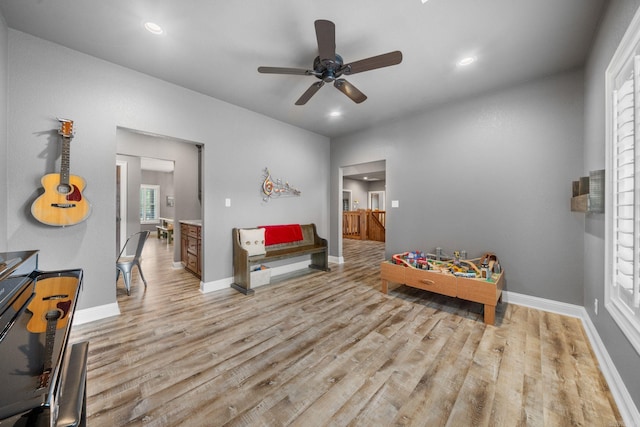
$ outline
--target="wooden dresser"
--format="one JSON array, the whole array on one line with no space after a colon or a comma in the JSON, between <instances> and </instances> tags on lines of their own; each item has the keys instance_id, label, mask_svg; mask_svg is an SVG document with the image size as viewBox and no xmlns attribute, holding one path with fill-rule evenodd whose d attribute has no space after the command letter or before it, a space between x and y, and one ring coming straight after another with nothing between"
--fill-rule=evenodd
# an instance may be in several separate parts
<instances>
[{"instance_id":1,"label":"wooden dresser","mask_svg":"<svg viewBox=\"0 0 640 427\"><path fill-rule=\"evenodd\" d=\"M194 220L190 221L186 220L180 220L181 242L181 261L185 268L200 278L202 277L202 246L201 241L202 225L200 220Z\"/></svg>"}]
</instances>

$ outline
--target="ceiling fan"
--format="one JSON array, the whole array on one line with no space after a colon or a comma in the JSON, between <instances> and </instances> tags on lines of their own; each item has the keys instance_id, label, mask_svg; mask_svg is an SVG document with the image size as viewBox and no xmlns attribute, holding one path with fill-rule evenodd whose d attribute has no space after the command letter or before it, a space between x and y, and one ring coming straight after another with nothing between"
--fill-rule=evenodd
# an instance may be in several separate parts
<instances>
[{"instance_id":1,"label":"ceiling fan","mask_svg":"<svg viewBox=\"0 0 640 427\"><path fill-rule=\"evenodd\" d=\"M321 80L312 84L295 103L295 105L304 105L324 84L333 82L334 86L357 104L364 101L368 98L351 83L340 76L349 75L398 64L403 60L401 51L395 51L344 64L342 57L335 52L335 24L327 20L315 20L315 28L319 55L314 59L313 70L282 67L268 67L264 66L258 67L258 72L270 74L286 74L314 76Z\"/></svg>"}]
</instances>

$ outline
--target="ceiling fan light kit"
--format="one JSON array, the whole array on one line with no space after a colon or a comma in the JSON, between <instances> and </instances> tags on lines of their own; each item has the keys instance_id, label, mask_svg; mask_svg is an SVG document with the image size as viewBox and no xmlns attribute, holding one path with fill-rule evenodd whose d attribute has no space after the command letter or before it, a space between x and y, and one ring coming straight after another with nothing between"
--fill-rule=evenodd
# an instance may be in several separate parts
<instances>
[{"instance_id":1,"label":"ceiling fan light kit","mask_svg":"<svg viewBox=\"0 0 640 427\"><path fill-rule=\"evenodd\" d=\"M318 56L313 60L313 70L295 68L259 66L257 72L268 74L283 74L313 76L321 80L312 84L295 103L295 105L305 105L318 90L326 83L333 83L334 87L343 93L353 101L359 104L366 100L367 96L341 76L350 75L362 72L399 64L402 60L402 54L399 50L371 57L350 63L344 64L343 58L335 52L335 24L327 20L315 20L315 26L318 49Z\"/></svg>"}]
</instances>

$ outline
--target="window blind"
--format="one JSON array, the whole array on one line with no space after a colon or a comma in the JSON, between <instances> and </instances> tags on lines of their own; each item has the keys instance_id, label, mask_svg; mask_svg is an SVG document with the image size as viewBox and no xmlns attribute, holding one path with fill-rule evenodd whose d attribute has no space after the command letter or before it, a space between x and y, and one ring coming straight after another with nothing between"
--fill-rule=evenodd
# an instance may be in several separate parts
<instances>
[{"instance_id":1,"label":"window blind","mask_svg":"<svg viewBox=\"0 0 640 427\"><path fill-rule=\"evenodd\" d=\"M640 257L639 246L640 229L638 225L640 213L640 174L636 170L639 164L635 141L636 85L639 81L638 74L640 57L636 56L633 62L633 67L613 94L614 146L613 154L614 178L614 232L615 238L613 259L614 263L614 276L613 284L617 289L616 295L632 310L640 306Z\"/></svg>"},{"instance_id":2,"label":"window blind","mask_svg":"<svg viewBox=\"0 0 640 427\"><path fill-rule=\"evenodd\" d=\"M606 101L605 105L606 113L605 220L605 308L640 355L640 11L638 11L622 39L607 68L605 81ZM597 298L594 298L594 314L597 315Z\"/></svg>"}]
</instances>

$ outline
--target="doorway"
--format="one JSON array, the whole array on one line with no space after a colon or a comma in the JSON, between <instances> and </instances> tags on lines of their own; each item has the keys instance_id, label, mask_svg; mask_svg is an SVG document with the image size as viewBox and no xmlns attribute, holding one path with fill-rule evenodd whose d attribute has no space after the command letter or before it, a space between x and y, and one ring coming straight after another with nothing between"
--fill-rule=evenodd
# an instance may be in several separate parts
<instances>
[{"instance_id":1,"label":"doorway","mask_svg":"<svg viewBox=\"0 0 640 427\"><path fill-rule=\"evenodd\" d=\"M368 191L368 208L372 210L385 210L385 191Z\"/></svg>"},{"instance_id":2,"label":"doorway","mask_svg":"<svg viewBox=\"0 0 640 427\"><path fill-rule=\"evenodd\" d=\"M174 227L172 243L167 240L167 249L172 252L174 265L180 267L180 233L179 220L197 220L202 221L203 198L201 189L202 159L203 149L201 144L169 137L149 134L129 129L118 128L116 134L117 145L116 150L116 183L119 190L119 205L116 209L116 237L118 249L126 240L126 236L141 230L150 230L154 236L161 218L173 220ZM157 220L141 221L140 206L141 208L140 189L143 183L159 187L154 201Z\"/></svg>"},{"instance_id":3,"label":"doorway","mask_svg":"<svg viewBox=\"0 0 640 427\"><path fill-rule=\"evenodd\" d=\"M383 229L378 228L373 239L385 242L384 237L380 240L380 233L384 236L384 226L386 222L385 202L386 188L386 160L377 161L357 164L341 167L339 179L341 183L339 190L342 195L342 201L338 215L339 230L340 234L338 240L339 252L342 261L349 256L344 253L345 247L343 243L343 239L352 239L367 240L368 230L364 230L362 224L382 223ZM367 218L373 214L376 218Z\"/></svg>"}]
</instances>

